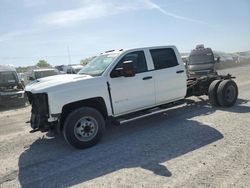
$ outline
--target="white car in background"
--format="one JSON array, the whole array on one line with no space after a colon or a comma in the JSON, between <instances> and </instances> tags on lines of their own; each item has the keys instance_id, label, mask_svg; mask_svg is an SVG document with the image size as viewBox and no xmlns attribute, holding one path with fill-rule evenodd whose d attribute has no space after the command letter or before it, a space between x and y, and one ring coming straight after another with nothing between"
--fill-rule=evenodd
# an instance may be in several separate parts
<instances>
[{"instance_id":1,"label":"white car in background","mask_svg":"<svg viewBox=\"0 0 250 188\"><path fill-rule=\"evenodd\" d=\"M48 68L44 69L36 69L29 72L28 73L28 77L29 81L33 81L41 78L52 76L61 74L60 71L56 70L58 69L51 68Z\"/></svg>"},{"instance_id":2,"label":"white car in background","mask_svg":"<svg viewBox=\"0 0 250 188\"><path fill-rule=\"evenodd\" d=\"M62 65L56 66L57 69L62 72L68 74L77 74L83 67L83 65L77 64L73 65Z\"/></svg>"}]
</instances>

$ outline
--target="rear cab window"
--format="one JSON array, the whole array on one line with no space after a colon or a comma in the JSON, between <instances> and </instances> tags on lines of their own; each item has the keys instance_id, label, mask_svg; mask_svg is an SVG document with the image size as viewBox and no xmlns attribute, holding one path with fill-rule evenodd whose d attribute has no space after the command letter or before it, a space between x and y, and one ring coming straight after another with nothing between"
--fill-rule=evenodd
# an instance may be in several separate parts
<instances>
[{"instance_id":1,"label":"rear cab window","mask_svg":"<svg viewBox=\"0 0 250 188\"><path fill-rule=\"evenodd\" d=\"M156 71L157 70L168 68L174 67L179 65L177 59L175 52L172 48L163 48L161 49L151 49L150 52L153 62Z\"/></svg>"}]
</instances>

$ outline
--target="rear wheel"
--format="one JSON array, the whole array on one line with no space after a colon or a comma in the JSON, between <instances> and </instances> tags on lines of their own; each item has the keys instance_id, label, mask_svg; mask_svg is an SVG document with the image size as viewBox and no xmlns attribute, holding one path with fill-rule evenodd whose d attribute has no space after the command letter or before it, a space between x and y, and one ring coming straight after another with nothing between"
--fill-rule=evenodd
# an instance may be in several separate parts
<instances>
[{"instance_id":1,"label":"rear wheel","mask_svg":"<svg viewBox=\"0 0 250 188\"><path fill-rule=\"evenodd\" d=\"M101 113L95 109L93 108L88 107L85 107L77 109L68 115L65 122L63 132L65 140L71 145L75 147L76 148L81 149L90 147L98 143L102 136L105 129L105 122L103 117Z\"/></svg>"},{"instance_id":2,"label":"rear wheel","mask_svg":"<svg viewBox=\"0 0 250 188\"><path fill-rule=\"evenodd\" d=\"M218 103L219 101L220 106L225 107L230 107L234 105L237 99L238 95L238 88L236 84L233 80L223 80L219 85L217 91Z\"/></svg>"},{"instance_id":3,"label":"rear wheel","mask_svg":"<svg viewBox=\"0 0 250 188\"><path fill-rule=\"evenodd\" d=\"M219 104L217 96L217 90L219 85L221 81L222 80L215 80L210 84L208 92L208 94L209 99L211 106L215 107L220 105Z\"/></svg>"}]
</instances>

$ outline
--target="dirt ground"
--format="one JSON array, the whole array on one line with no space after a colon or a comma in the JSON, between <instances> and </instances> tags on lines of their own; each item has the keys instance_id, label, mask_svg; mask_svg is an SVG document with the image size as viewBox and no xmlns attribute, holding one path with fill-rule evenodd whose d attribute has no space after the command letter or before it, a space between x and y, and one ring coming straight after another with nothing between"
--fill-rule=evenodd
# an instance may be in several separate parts
<instances>
[{"instance_id":1,"label":"dirt ground","mask_svg":"<svg viewBox=\"0 0 250 188\"><path fill-rule=\"evenodd\" d=\"M189 98L184 103L170 109L164 113L135 121L125 125L109 127L105 136L99 144L89 149L83 150L76 150L67 145L61 137L50 137L43 133L38 132L30 134L30 126L24 122L29 121L30 107L0 112L0 187L66 187L70 186L81 187L157 187L249 187L250 183L250 75L250 66L245 66L224 70L224 73L230 72L237 77L236 81L239 87L239 98L235 106L227 109L219 108L211 108L207 101L207 97L195 98Z\"/></svg>"}]
</instances>

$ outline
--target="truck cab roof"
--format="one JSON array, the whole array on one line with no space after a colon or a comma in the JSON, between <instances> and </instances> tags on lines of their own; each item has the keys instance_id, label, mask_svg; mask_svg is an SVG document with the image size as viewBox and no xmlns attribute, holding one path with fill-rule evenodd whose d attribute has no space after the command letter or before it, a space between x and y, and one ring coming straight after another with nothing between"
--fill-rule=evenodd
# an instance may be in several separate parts
<instances>
[{"instance_id":1,"label":"truck cab roof","mask_svg":"<svg viewBox=\"0 0 250 188\"><path fill-rule=\"evenodd\" d=\"M101 55L110 54L119 54L130 51L145 50L150 49L154 49L169 48L177 48L173 45L169 45L165 46L153 46L149 47L135 48L125 49L109 50L105 52L101 53Z\"/></svg>"}]
</instances>

